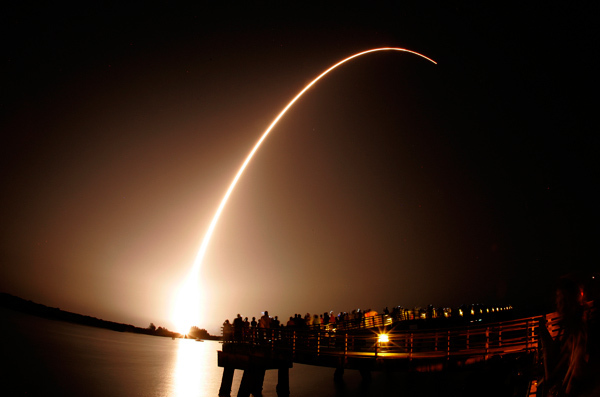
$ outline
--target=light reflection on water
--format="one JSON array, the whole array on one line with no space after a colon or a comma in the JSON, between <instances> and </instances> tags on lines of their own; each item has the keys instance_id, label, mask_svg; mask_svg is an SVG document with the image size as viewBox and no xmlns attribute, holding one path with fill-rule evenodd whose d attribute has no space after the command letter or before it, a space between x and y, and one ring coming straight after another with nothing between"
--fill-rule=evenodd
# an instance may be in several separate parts
<instances>
[{"instance_id":1,"label":"light reflection on water","mask_svg":"<svg viewBox=\"0 0 600 397\"><path fill-rule=\"evenodd\" d=\"M199 383L200 377L197 375L202 373L202 362L205 357L201 353L201 342L197 342L193 340L180 339L178 342L177 358L174 370L174 389L176 397L195 397L200 395L200 387Z\"/></svg>"},{"instance_id":2,"label":"light reflection on water","mask_svg":"<svg viewBox=\"0 0 600 397\"><path fill-rule=\"evenodd\" d=\"M192 339L180 339L176 341L178 345L177 352L177 358L173 372L174 382L174 396L179 397L196 397L210 394L216 396L220 385L220 377L222 370L217 367L217 349L220 349L220 345L216 342L199 342Z\"/></svg>"}]
</instances>

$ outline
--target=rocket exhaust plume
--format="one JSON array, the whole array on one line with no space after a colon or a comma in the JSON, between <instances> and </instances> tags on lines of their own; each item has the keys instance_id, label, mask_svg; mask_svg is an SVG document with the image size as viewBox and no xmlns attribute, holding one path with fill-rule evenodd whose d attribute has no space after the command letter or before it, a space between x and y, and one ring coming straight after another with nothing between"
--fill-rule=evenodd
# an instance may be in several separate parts
<instances>
[{"instance_id":1,"label":"rocket exhaust plume","mask_svg":"<svg viewBox=\"0 0 600 397\"><path fill-rule=\"evenodd\" d=\"M424 55L404 48L388 47L382 47L363 51L350 56L338 62L324 71L301 90L284 108L272 122L259 139L248 155L235 176L219 205L205 234L189 275L182 285L179 289L175 301L175 306L173 312L173 320L178 332L187 333L192 325L198 325L200 304L199 299L198 281L201 265L211 237L222 212L233 190L244 171L258 149L271 131L292 105L308 90L322 78L337 67L357 57L371 53L383 51L395 51L404 52L416 55L433 63L438 64L434 60Z\"/></svg>"}]
</instances>

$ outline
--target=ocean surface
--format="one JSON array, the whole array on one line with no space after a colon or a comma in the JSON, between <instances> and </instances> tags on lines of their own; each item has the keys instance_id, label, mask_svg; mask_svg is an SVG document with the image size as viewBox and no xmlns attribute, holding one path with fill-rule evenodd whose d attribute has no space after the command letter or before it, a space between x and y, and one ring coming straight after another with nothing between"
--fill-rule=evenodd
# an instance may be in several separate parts
<instances>
[{"instance_id":1,"label":"ocean surface","mask_svg":"<svg viewBox=\"0 0 600 397\"><path fill-rule=\"evenodd\" d=\"M223 369L217 366L217 351L221 349L221 343L212 341L199 342L187 339L176 339L119 332L40 318L6 309L0 308L0 345L1 349L0 396L152 396L156 397L169 396L181 397L218 396ZM468 394L489 395L491 384L473 385L473 379L465 375L453 375L451 379L421 377L414 375L374 373L369 383L364 383L358 371L345 370L343 385L336 385L333 380L334 369L295 364L290 371L290 386L291 396L307 397L320 396L350 397L357 396L386 396L463 395ZM263 387L263 397L276 397L277 371L267 371ZM236 396L243 372L235 370L231 396Z\"/></svg>"}]
</instances>

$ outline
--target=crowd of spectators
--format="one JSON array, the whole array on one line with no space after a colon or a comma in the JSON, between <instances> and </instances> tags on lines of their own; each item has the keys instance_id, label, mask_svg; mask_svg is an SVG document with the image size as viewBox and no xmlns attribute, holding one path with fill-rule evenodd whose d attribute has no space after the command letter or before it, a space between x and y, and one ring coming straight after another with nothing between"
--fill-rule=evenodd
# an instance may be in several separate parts
<instances>
[{"instance_id":1,"label":"crowd of spectators","mask_svg":"<svg viewBox=\"0 0 600 397\"><path fill-rule=\"evenodd\" d=\"M247 316L243 318L239 313L233 321L226 320L223 325L223 335L225 340L234 341L240 341L258 338L261 339L277 339L280 334L280 329L293 330L347 328L353 328L361 325L367 319L378 315L377 311L356 309L350 312L341 312L336 315L332 311L311 315L309 312L304 315L296 313L285 322L279 320L278 316L270 317L266 310L258 320L253 316L251 322ZM403 309L397 307L390 313L387 308L384 309L383 315L399 320L409 318Z\"/></svg>"},{"instance_id":2,"label":"crowd of spectators","mask_svg":"<svg viewBox=\"0 0 600 397\"><path fill-rule=\"evenodd\" d=\"M246 340L250 338L269 339L273 338L276 339L279 334L278 330L281 328L302 330L305 329L326 329L338 326L342 327L346 324L355 323L359 321L367 315L359 309L348 313L344 312L334 316L333 312L325 312L322 314L314 314L306 313L304 316L300 314L295 314L289 318L285 324L279 320L278 316L270 317L268 311L265 311L257 322L254 316L250 322L248 317L243 318L239 313L233 321L226 320L223 325L223 331L224 339L237 341ZM378 313L369 310L367 316L375 315Z\"/></svg>"},{"instance_id":3,"label":"crowd of spectators","mask_svg":"<svg viewBox=\"0 0 600 397\"><path fill-rule=\"evenodd\" d=\"M400 321L422 319L430 319L444 317L454 317L473 316L491 313L509 308L499 308L481 305L464 305L454 310L447 308L435 308L430 304L427 308L406 309L400 306L395 307L390 311L386 306L381 313L370 309L365 310L357 309L347 312L341 312L335 315L332 311L312 315L308 312L304 315L296 313L287 320L280 321L278 316L270 317L268 311L263 312L259 318L254 317L250 320L238 314L232 323L227 319L223 325L223 335L225 340L234 341L240 341L254 339L277 339L282 329L289 330L295 330L320 329L324 330L339 329L346 329L384 325Z\"/></svg>"}]
</instances>

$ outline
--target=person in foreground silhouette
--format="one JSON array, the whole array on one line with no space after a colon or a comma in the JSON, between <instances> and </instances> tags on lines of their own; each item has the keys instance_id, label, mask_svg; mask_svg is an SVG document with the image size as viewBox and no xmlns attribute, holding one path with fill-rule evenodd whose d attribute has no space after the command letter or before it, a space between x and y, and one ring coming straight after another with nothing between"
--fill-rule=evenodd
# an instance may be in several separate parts
<instances>
[{"instance_id":1,"label":"person in foreground silhouette","mask_svg":"<svg viewBox=\"0 0 600 397\"><path fill-rule=\"evenodd\" d=\"M544 377L538 388L538 396L588 396L590 382L588 344L588 329L587 318L590 312L584 300L583 288L571 278L563 277L559 281L556 293L556 306L559 317L557 335L553 338L548 329L545 315L540 320L539 335L542 348L544 369Z\"/></svg>"}]
</instances>

